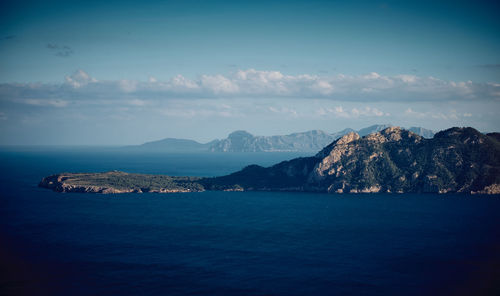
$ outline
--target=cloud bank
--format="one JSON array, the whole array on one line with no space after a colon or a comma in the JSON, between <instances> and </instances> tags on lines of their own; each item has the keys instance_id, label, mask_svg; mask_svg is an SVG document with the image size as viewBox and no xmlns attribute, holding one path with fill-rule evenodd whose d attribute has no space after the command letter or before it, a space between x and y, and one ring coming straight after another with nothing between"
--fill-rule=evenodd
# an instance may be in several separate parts
<instances>
[{"instance_id":1,"label":"cloud bank","mask_svg":"<svg viewBox=\"0 0 500 296\"><path fill-rule=\"evenodd\" d=\"M306 74L296 75L286 75L277 71L260 71L252 69L238 71L230 75L201 75L196 79L189 79L179 74L164 82L152 77L147 81L125 80L97 80L81 69L66 77L64 82L58 84L38 83L16 83L0 84L0 100L20 103L63 107L75 101L95 100L108 101L125 100L140 105L142 100L161 99L244 98L284 98L307 99L329 99L339 101L368 102L473 101L500 101L500 83L477 83L470 81L447 81L432 77L423 77L407 74L387 76L373 72L365 75L346 75L322 76Z\"/></svg>"}]
</instances>

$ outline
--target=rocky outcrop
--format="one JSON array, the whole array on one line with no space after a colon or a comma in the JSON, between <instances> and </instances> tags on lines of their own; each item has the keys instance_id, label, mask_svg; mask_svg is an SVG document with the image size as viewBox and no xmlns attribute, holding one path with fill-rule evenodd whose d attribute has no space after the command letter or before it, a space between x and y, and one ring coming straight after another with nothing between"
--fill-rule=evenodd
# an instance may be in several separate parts
<instances>
[{"instance_id":1,"label":"rocky outcrop","mask_svg":"<svg viewBox=\"0 0 500 296\"><path fill-rule=\"evenodd\" d=\"M350 132L331 143L314 156L298 158L283 162L267 168L256 165L250 165L242 170L226 176L210 178L177 177L131 174L120 172L68 174L53 175L43 179L40 186L63 192L85 192L108 193L141 192L190 192L208 190L241 191L246 190L279 191L303 191L337 193L441 193L500 194L500 135L495 133L485 135L472 128L452 128L438 133L431 139L426 139L410 131L396 127L390 127L363 137L354 132ZM241 145L250 138L247 134L240 133L238 141Z\"/></svg>"},{"instance_id":2,"label":"rocky outcrop","mask_svg":"<svg viewBox=\"0 0 500 296\"><path fill-rule=\"evenodd\" d=\"M486 186L483 190L475 191L470 192L473 194L500 194L500 184L493 184L488 186Z\"/></svg>"},{"instance_id":3,"label":"rocky outcrop","mask_svg":"<svg viewBox=\"0 0 500 296\"><path fill-rule=\"evenodd\" d=\"M323 179L328 175L334 175L338 176L343 173L343 167L340 161L342 156L346 155L348 156L353 154L357 151L354 146L348 144L354 141L359 139L361 137L356 133L352 132L342 137L318 153L316 157L323 159L315 167L312 175L312 179L317 181Z\"/></svg>"},{"instance_id":4,"label":"rocky outcrop","mask_svg":"<svg viewBox=\"0 0 500 296\"><path fill-rule=\"evenodd\" d=\"M495 194L499 193L500 175L500 142L493 136L485 135L471 128L453 128L437 133L433 139L426 139L410 131L396 127L389 127L361 138L357 133L350 133L333 142L313 157L300 158L284 162L268 168L250 166L239 172L223 177L214 178L203 184L206 188L227 186L229 184L238 184L246 190L273 190L283 188L292 188L299 191L314 191L336 193L403 193L410 192L449 193L453 192Z\"/></svg>"}]
</instances>

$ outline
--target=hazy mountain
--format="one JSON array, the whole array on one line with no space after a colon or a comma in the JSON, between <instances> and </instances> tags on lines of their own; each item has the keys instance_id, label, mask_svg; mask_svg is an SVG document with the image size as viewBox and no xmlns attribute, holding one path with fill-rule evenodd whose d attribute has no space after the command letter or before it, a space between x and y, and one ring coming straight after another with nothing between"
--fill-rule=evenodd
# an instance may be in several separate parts
<instances>
[{"instance_id":1,"label":"hazy mountain","mask_svg":"<svg viewBox=\"0 0 500 296\"><path fill-rule=\"evenodd\" d=\"M330 134L320 130L315 130L299 133L294 133L289 135L277 136L255 136L245 131L237 131L230 134L227 139L219 140L218 142L214 141L210 147L210 151L219 152L264 152L283 151L306 152L311 152L318 151L335 140L351 132L356 132L361 136L363 136L383 130L391 126L388 123L383 125L373 125L356 131L349 128L336 133ZM413 131L421 136L429 138L435 134L431 131L423 128L412 127Z\"/></svg>"},{"instance_id":2,"label":"hazy mountain","mask_svg":"<svg viewBox=\"0 0 500 296\"><path fill-rule=\"evenodd\" d=\"M374 125L364 128L361 129L357 131L354 131L362 137L372 133L375 133L383 130L391 126L393 126L389 124L384 124L380 125Z\"/></svg>"},{"instance_id":3,"label":"hazy mountain","mask_svg":"<svg viewBox=\"0 0 500 296\"><path fill-rule=\"evenodd\" d=\"M230 134L227 138L214 143L210 146L210 151L219 152L263 152L286 151L317 151L335 139L335 136L319 130L313 130L311 131L280 136L255 136L245 131L237 131Z\"/></svg>"},{"instance_id":4,"label":"hazy mountain","mask_svg":"<svg viewBox=\"0 0 500 296\"><path fill-rule=\"evenodd\" d=\"M435 133L434 131L420 127L410 127L408 130L421 136L425 138L430 138L434 137Z\"/></svg>"},{"instance_id":5,"label":"hazy mountain","mask_svg":"<svg viewBox=\"0 0 500 296\"><path fill-rule=\"evenodd\" d=\"M147 142L139 146L134 147L151 150L159 150L168 152L179 151L184 151L188 152L197 151L207 151L207 144L203 144L193 140L183 139L169 138L158 140L158 141Z\"/></svg>"},{"instance_id":6,"label":"hazy mountain","mask_svg":"<svg viewBox=\"0 0 500 296\"><path fill-rule=\"evenodd\" d=\"M383 125L375 125L358 130L358 131L348 128L336 133L329 133L319 130L314 130L286 135L266 136L255 136L245 131L240 130L230 133L226 139L216 140L203 144L193 140L168 138L157 141L148 142L138 146L131 146L128 148L155 150L169 152L202 152L206 151L215 152L314 152L318 151L335 140L351 132L356 132L361 136L380 131L391 125L385 124ZM412 131L424 137L431 138L434 134L432 131L418 127L411 127Z\"/></svg>"},{"instance_id":7,"label":"hazy mountain","mask_svg":"<svg viewBox=\"0 0 500 296\"><path fill-rule=\"evenodd\" d=\"M410 131L395 127L390 127L363 137L356 133L352 132L331 143L313 157L299 158L283 162L268 168L253 165L227 176L203 180L205 188L219 190L238 188L245 190L268 190L313 191L337 193L402 192L429 192L500 193L500 145L498 134L483 134L472 128L452 128L438 133L431 139L426 139Z\"/></svg>"},{"instance_id":8,"label":"hazy mountain","mask_svg":"<svg viewBox=\"0 0 500 296\"><path fill-rule=\"evenodd\" d=\"M362 137L367 135L381 131L389 127L390 127L394 126L390 124L383 124L379 125L374 125L361 129L357 131L350 129L345 129L348 130L353 131L355 132ZM425 138L431 138L435 135L434 131L420 127L411 127L406 130L408 130ZM349 132L342 134L343 135L347 134Z\"/></svg>"}]
</instances>

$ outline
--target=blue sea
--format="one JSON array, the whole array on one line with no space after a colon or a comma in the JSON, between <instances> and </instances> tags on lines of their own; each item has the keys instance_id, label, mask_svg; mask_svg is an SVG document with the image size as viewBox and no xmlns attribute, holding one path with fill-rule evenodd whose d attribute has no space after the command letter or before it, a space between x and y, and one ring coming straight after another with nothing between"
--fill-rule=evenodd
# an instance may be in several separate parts
<instances>
[{"instance_id":1,"label":"blue sea","mask_svg":"<svg viewBox=\"0 0 500 296\"><path fill-rule=\"evenodd\" d=\"M291 153L237 154L171 154L135 152L116 148L70 147L3 147L0 151L0 295L440 295L500 295L500 196L439 195L425 194L338 195L272 192L204 192L200 193L103 195L70 193L64 194L36 187L42 177L59 172L89 172L115 170L140 173L205 176L223 175L240 169L252 163L268 166L279 161L299 156Z\"/></svg>"}]
</instances>

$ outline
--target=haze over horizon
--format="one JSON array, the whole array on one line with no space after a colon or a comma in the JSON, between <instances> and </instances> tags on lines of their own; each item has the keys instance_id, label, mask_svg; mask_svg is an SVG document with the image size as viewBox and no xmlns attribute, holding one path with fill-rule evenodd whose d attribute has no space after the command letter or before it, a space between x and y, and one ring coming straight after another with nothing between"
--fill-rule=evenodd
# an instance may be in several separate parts
<instances>
[{"instance_id":1,"label":"haze over horizon","mask_svg":"<svg viewBox=\"0 0 500 296\"><path fill-rule=\"evenodd\" d=\"M347 128L360 129L370 125L388 123L404 127L417 126L435 130L458 126L471 126L483 132L500 131L500 6L494 1L421 1L414 3L403 1L280 1L150 1L146 4L133 1L23 1L1 1L0 11L0 145L24 144L87 145L120 145L137 144L169 137L191 139L202 142L225 137L234 130L245 130L255 135L278 135L315 129L334 132Z\"/></svg>"}]
</instances>

